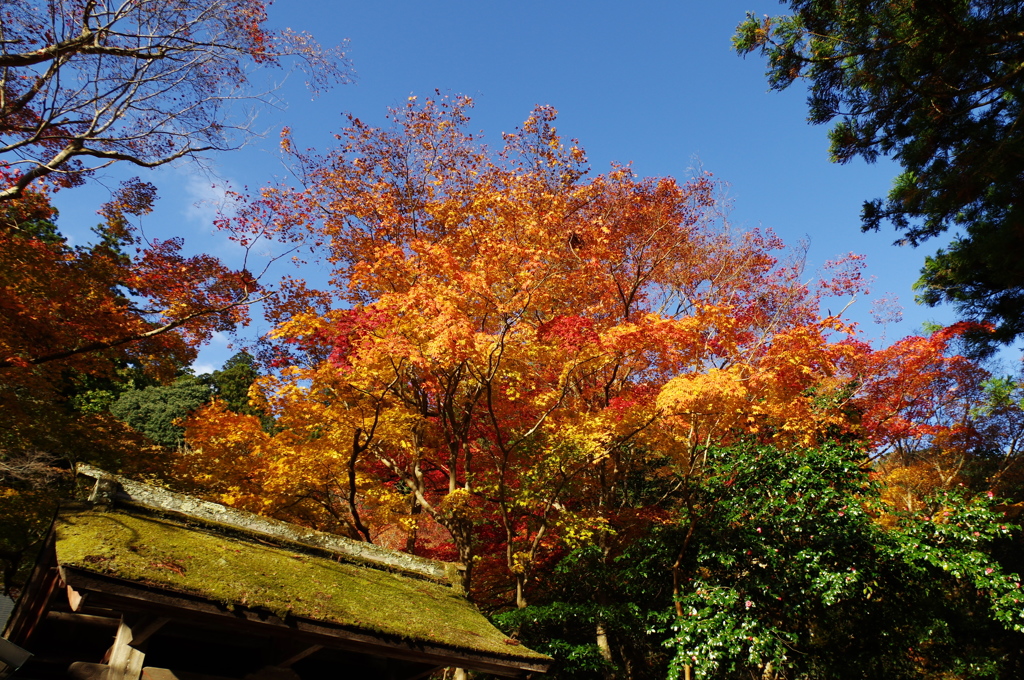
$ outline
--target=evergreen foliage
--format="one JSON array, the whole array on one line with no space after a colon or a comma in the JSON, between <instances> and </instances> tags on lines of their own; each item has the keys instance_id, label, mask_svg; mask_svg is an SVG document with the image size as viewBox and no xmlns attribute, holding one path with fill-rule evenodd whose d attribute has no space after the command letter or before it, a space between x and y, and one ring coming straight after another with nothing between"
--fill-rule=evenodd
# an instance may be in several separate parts
<instances>
[{"instance_id":1,"label":"evergreen foliage","mask_svg":"<svg viewBox=\"0 0 1024 680\"><path fill-rule=\"evenodd\" d=\"M263 412L249 405L248 390L259 374L254 357L243 351L229 358L220 370L200 375L185 374L169 385L153 385L123 390L110 407L110 413L161 446L177 449L184 441L184 428L177 423L214 398L221 399L229 411L260 417L264 427L272 427L272 420L264 416Z\"/></svg>"},{"instance_id":2,"label":"evergreen foliage","mask_svg":"<svg viewBox=\"0 0 1024 680\"><path fill-rule=\"evenodd\" d=\"M676 652L670 677L679 677L682 664L693 664L699 677L898 678L940 677L943 671L962 678L1020 678L1024 623L1019 574L1007 573L992 556L993 547L1012 541L1011 527L985 496L970 498L961 492L936 494L926 515L893 514L881 501L880 491L858 450L832 445L787 453L768 447L745 445L712 451L712 471L699 490L697 533L683 562L686 584L679 601L681 615L672 622L668 645Z\"/></svg>"},{"instance_id":3,"label":"evergreen foliage","mask_svg":"<svg viewBox=\"0 0 1024 680\"><path fill-rule=\"evenodd\" d=\"M809 82L808 121L817 124L834 122L830 135L832 159L844 163L858 156L870 162L881 155L890 156L903 167L887 198L866 201L862 215L864 230L875 230L889 222L902 234L898 243L915 244L950 231L953 242L926 259L918 285L921 301L931 305L950 301L965 318L993 326L994 332L977 331L972 338L975 348L983 354L1024 334L1024 221L1024 131L1019 124L1024 110L1024 3L1005 0L944 0L936 3L883 0L788 0L791 15L759 19L750 14L734 35L734 48L743 55L757 50L768 59L768 80L772 89L783 90L799 79Z\"/></svg>"},{"instance_id":4,"label":"evergreen foliage","mask_svg":"<svg viewBox=\"0 0 1024 680\"><path fill-rule=\"evenodd\" d=\"M111 407L111 413L156 443L169 448L175 448L183 443L183 429L176 422L209 401L213 393L207 379L186 374L168 386L152 386L124 392Z\"/></svg>"},{"instance_id":5,"label":"evergreen foliage","mask_svg":"<svg viewBox=\"0 0 1024 680\"><path fill-rule=\"evenodd\" d=\"M251 406L249 402L249 389L259 374L255 358L247 352L243 351L236 354L226 361L221 370L215 371L210 378L216 396L225 402L226 406L233 412L251 415L260 415L259 411Z\"/></svg>"},{"instance_id":6,"label":"evergreen foliage","mask_svg":"<svg viewBox=\"0 0 1024 680\"><path fill-rule=\"evenodd\" d=\"M683 491L678 522L651 526L647 534L606 560L594 546L567 553L555 570L543 603L496 615L497 623L532 647L557 658L551 678L679 678L688 664L697 678L736 680L754 677L817 680L885 678L1019 678L1024 670L1024 599L1012 555L1020 548L1019 528L1010 525L988 497L953 492L934 495L928 514L895 513L881 501L881 490L857 449L833 444L793 452L751 443L708 449L708 474ZM611 659L603 657L593 634L599 621L607 627ZM673 565L678 563L679 595L672 597ZM695 529L689 541L685 538L691 521Z\"/></svg>"}]
</instances>

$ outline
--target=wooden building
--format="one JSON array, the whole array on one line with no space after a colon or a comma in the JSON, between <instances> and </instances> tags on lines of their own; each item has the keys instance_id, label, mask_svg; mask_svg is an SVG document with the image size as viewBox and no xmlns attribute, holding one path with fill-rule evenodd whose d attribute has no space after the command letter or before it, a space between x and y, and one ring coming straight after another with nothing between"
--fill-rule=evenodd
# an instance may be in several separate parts
<instances>
[{"instance_id":1,"label":"wooden building","mask_svg":"<svg viewBox=\"0 0 1024 680\"><path fill-rule=\"evenodd\" d=\"M395 680L426 678L441 667L456 667L507 677L524 677L547 670L550 658L525 648L493 627L463 596L457 565L432 561L253 515L86 468L83 472L97 481L91 502L65 507L56 519L37 566L2 636L33 654L14 677L28 679L71 678L106 680L211 680L231 678L250 680L301 680L309 678L376 678Z\"/></svg>"}]
</instances>

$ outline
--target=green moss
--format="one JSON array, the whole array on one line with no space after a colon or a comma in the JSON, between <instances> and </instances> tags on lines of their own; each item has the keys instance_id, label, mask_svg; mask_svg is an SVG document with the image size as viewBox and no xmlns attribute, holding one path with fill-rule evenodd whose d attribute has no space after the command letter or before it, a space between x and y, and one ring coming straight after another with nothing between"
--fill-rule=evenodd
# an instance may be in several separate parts
<instances>
[{"instance_id":1,"label":"green moss","mask_svg":"<svg viewBox=\"0 0 1024 680\"><path fill-rule=\"evenodd\" d=\"M160 588L196 595L231 607L238 606L267 610L282 618L292 616L342 625L417 641L525 659L547 658L527 649L505 643L505 636L491 625L467 600L445 585L356 564L345 563L289 549L226 536L162 519L136 516L122 512L93 510L61 514L57 528L57 556L60 564Z\"/></svg>"}]
</instances>

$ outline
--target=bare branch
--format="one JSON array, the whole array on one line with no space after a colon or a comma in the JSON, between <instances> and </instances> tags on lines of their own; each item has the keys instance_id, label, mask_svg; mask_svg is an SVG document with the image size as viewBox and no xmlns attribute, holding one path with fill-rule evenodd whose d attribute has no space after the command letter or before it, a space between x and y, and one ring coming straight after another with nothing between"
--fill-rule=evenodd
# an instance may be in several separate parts
<instances>
[{"instance_id":1,"label":"bare branch","mask_svg":"<svg viewBox=\"0 0 1024 680\"><path fill-rule=\"evenodd\" d=\"M108 164L123 161L149 168L203 152L236 148L249 140L251 119L235 120L243 104L271 101L271 91L255 89L247 74L254 68L277 67L285 58L316 72L309 77L320 89L348 79L347 63L339 50L324 50L305 34L266 31L263 4L255 0L185 0L171 4L158 0L97 0L80 5L52 0L5 0L0 19L0 167L21 169L0 188L0 202L20 196L31 183L46 178L65 184ZM98 166L82 165L82 159L101 159Z\"/></svg>"}]
</instances>

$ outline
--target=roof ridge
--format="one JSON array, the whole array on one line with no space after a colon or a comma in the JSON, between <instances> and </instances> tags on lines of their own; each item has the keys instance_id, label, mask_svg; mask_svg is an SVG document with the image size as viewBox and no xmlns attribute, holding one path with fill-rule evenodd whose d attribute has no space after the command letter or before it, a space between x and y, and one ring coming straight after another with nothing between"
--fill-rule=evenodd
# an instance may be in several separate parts
<instances>
[{"instance_id":1,"label":"roof ridge","mask_svg":"<svg viewBox=\"0 0 1024 680\"><path fill-rule=\"evenodd\" d=\"M342 557L447 583L461 590L461 584L457 573L461 566L408 554L375 545L273 519L129 479L79 462L76 469L78 474L95 479L97 483L89 500L129 501L134 504L153 509L175 513L192 519L219 524L250 533L311 547Z\"/></svg>"}]
</instances>

